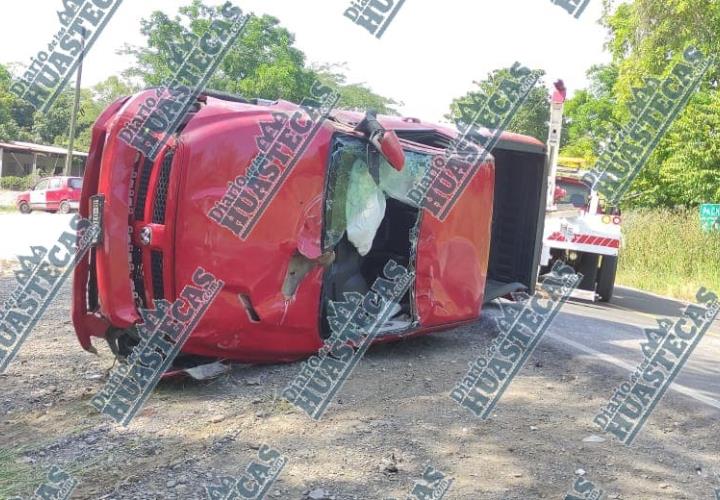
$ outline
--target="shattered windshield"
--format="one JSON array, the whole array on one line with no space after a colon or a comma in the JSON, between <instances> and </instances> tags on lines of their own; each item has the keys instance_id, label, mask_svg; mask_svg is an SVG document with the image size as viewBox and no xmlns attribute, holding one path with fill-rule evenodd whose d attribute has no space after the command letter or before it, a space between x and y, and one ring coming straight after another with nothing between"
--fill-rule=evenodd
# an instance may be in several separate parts
<instances>
[{"instance_id":1,"label":"shattered windshield","mask_svg":"<svg viewBox=\"0 0 720 500\"><path fill-rule=\"evenodd\" d=\"M341 240L346 231L350 240L361 255L365 255L371 246L376 232L384 216L387 198L392 198L417 208L421 208L407 196L414 186L418 185L431 165L432 155L405 150L405 167L398 172L366 142L353 137L339 137L335 142L332 154L326 201L326 227L324 241L324 248L332 248Z\"/></svg>"}]
</instances>

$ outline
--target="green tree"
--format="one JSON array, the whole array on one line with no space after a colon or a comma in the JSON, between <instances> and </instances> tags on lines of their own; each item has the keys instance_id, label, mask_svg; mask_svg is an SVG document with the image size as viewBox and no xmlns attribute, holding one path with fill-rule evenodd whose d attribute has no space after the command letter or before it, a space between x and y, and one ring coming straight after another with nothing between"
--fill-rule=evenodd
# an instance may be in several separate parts
<instances>
[{"instance_id":1,"label":"green tree","mask_svg":"<svg viewBox=\"0 0 720 500\"><path fill-rule=\"evenodd\" d=\"M601 144L617 130L616 101L613 91L617 78L617 68L612 65L595 65L587 73L590 84L589 88L578 90L571 98L566 101L564 111L564 124L561 155L567 156L582 157L591 163L595 161L600 152Z\"/></svg>"},{"instance_id":2,"label":"green tree","mask_svg":"<svg viewBox=\"0 0 720 500\"><path fill-rule=\"evenodd\" d=\"M81 88L79 110L76 122L74 149L87 151L90 147L92 128L96 120L106 107L120 97L127 96L137 92L138 87L121 78L116 76L112 76L90 88ZM44 114L36 113L32 121L31 136L35 142L60 146L68 146L69 140L71 115L74 105L74 89L68 88L62 92L51 108Z\"/></svg>"},{"instance_id":3,"label":"green tree","mask_svg":"<svg viewBox=\"0 0 720 500\"><path fill-rule=\"evenodd\" d=\"M308 95L315 78L336 87L341 95L340 106L355 109L375 108L382 113L392 113L397 102L374 93L365 84L347 84L344 74L333 70L337 65L320 66L316 69L306 66L305 55L295 45L294 35L279 25L278 20L270 16L252 17L245 31L229 51L207 87L232 93L269 99L281 98L298 102ZM149 18L141 22L141 31L147 38L147 47L125 47L122 52L135 56L135 64L120 76L111 76L91 88L81 89L80 110L76 125L75 148L83 150L89 148L93 123L107 106L120 97L133 94L141 88L137 81L146 86L159 86L171 79L177 66L177 51L187 31L200 35L205 32L220 8L207 6L200 0L194 0L189 6L181 7L174 19L161 12L153 12ZM0 140L25 140L65 147L69 141L69 126L74 100L74 89L67 87L46 114L36 113L32 106L8 92L12 73L0 64Z\"/></svg>"},{"instance_id":4,"label":"green tree","mask_svg":"<svg viewBox=\"0 0 720 500\"><path fill-rule=\"evenodd\" d=\"M0 140L21 140L61 146L68 143L69 126L74 96L74 90L69 88L64 91L46 114L36 112L33 106L13 94L9 90L12 76L6 67L0 65ZM93 92L84 88L81 92L81 109L76 128L77 138L76 145L80 150L89 148L90 128L102 109L102 105L93 100Z\"/></svg>"},{"instance_id":5,"label":"green tree","mask_svg":"<svg viewBox=\"0 0 720 500\"><path fill-rule=\"evenodd\" d=\"M612 0L604 0L604 15L602 21L609 31L611 36L608 47L615 61L623 61L622 73L631 76L640 76L644 73L661 71L667 63L669 53L683 50L689 44L697 47L707 54L720 54L720 3L716 1L700 0L637 0L621 3L615 7Z\"/></svg>"},{"instance_id":6,"label":"green tree","mask_svg":"<svg viewBox=\"0 0 720 500\"><path fill-rule=\"evenodd\" d=\"M365 111L369 109L373 109L382 114L398 114L395 106L403 104L390 98L384 97L375 93L363 83L347 84L347 77L340 70L345 68L345 64L327 64L323 65L314 66L313 69L322 83L330 86L339 90L340 96L339 107L346 109L358 111Z\"/></svg>"},{"instance_id":7,"label":"green tree","mask_svg":"<svg viewBox=\"0 0 720 500\"><path fill-rule=\"evenodd\" d=\"M122 77L112 76L88 89L82 89L81 94L79 112L76 124L75 149L87 151L90 147L93 125L105 108L119 98L136 93L140 88ZM69 129L67 128L54 138L54 144L65 146L69 143ZM74 100L68 100L64 109L69 118Z\"/></svg>"},{"instance_id":8,"label":"green tree","mask_svg":"<svg viewBox=\"0 0 720 500\"><path fill-rule=\"evenodd\" d=\"M294 46L295 40L292 34L280 26L277 18L266 16L251 18L245 30L231 47L209 83L208 88L244 95L269 99L285 98L291 100L299 100L308 93L312 82L312 72L305 68L305 55ZM218 16L219 7L208 7L199 0L194 0L189 6L180 7L178 15L172 18L159 11L152 12L150 18L141 20L141 33L147 37L147 47L126 47L122 52L135 56L137 63L124 74L130 77L139 77L147 86L159 86L171 80L176 69L177 48L186 43L184 35L187 31L199 36L207 31L213 19Z\"/></svg>"},{"instance_id":9,"label":"green tree","mask_svg":"<svg viewBox=\"0 0 720 500\"><path fill-rule=\"evenodd\" d=\"M0 141L19 140L29 140L30 136L27 129L32 125L32 112L33 108L28 104L18 98L9 90L12 80L12 76L9 70L4 66L0 64Z\"/></svg>"},{"instance_id":10,"label":"green tree","mask_svg":"<svg viewBox=\"0 0 720 500\"><path fill-rule=\"evenodd\" d=\"M643 79L650 77L662 78L687 46L696 46L707 56L720 53L720 2L703 0L636 0L615 6L606 0L603 22L611 34L608 46L619 73L612 89L616 102L615 116L624 122L632 118L629 106L633 88L642 85ZM720 117L718 102L718 83L720 72L716 63L707 74L699 90L672 126L633 185L626 204L652 206L694 205L706 201L720 202L718 169L720 165L720 137L716 132Z\"/></svg>"},{"instance_id":11,"label":"green tree","mask_svg":"<svg viewBox=\"0 0 720 500\"><path fill-rule=\"evenodd\" d=\"M549 129L550 95L541 78L536 85L530 92L526 100L515 115L507 128L508 131L532 136L543 142L547 140ZM499 85L502 79L510 77L509 67L490 72L485 80L473 82L474 88L462 96L453 100L450 106L450 113L445 117L455 122L470 123L477 112L483 104L486 97L490 95Z\"/></svg>"},{"instance_id":12,"label":"green tree","mask_svg":"<svg viewBox=\"0 0 720 500\"><path fill-rule=\"evenodd\" d=\"M342 95L341 105L351 108L377 107L381 112L390 112L395 101L378 95L362 84L347 85L344 75L332 71L333 65L322 67L317 71L306 65L306 58L303 52L295 46L295 37L272 16L252 16L244 31L232 46L208 84L209 88L246 96L270 99L282 99L299 102L308 95L315 79L335 85ZM147 47L125 46L123 53L133 55L136 60L135 65L123 74L129 78L140 78L147 86L159 86L171 79L176 65L173 61L173 54L177 53L173 46L177 47L183 44L183 34L188 31L196 35L204 33L218 14L219 7L206 6L201 0L193 0L192 4L180 8L178 14L172 18L159 11L153 12L149 18L141 21L141 31L147 38Z\"/></svg>"},{"instance_id":13,"label":"green tree","mask_svg":"<svg viewBox=\"0 0 720 500\"><path fill-rule=\"evenodd\" d=\"M110 77L92 87L94 101L104 108L119 98L131 95L139 91L140 87L134 84L128 80L117 76L110 76Z\"/></svg>"}]
</instances>

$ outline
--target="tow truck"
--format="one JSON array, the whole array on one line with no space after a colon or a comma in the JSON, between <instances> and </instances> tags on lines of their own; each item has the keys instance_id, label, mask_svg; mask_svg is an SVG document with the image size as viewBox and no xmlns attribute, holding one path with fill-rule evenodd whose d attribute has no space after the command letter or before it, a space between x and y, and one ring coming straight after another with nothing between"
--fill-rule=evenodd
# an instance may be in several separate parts
<instances>
[{"instance_id":1,"label":"tow truck","mask_svg":"<svg viewBox=\"0 0 720 500\"><path fill-rule=\"evenodd\" d=\"M550 164L548 182L548 192L541 259L540 275L546 273L556 261L561 260L583 275L583 280L573 293L573 297L593 301L608 302L612 299L620 249L622 245L621 218L620 210L605 203L596 191L592 190L580 180L588 165L583 158L559 158L559 147L562 128L562 118L566 90L562 79L556 83L551 105L550 132L548 142L548 160Z\"/></svg>"}]
</instances>

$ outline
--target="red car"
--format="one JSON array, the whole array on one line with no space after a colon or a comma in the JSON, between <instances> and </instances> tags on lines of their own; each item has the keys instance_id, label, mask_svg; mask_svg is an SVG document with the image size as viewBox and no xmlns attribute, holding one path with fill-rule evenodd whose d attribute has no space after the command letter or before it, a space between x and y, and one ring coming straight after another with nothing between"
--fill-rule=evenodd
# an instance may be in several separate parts
<instances>
[{"instance_id":1,"label":"red car","mask_svg":"<svg viewBox=\"0 0 720 500\"><path fill-rule=\"evenodd\" d=\"M119 137L124 125L131 122L151 90L112 103L94 125L80 208L82 217L90 217L90 200L104 200L95 207L93 217L101 222L101 241L75 268L73 291L73 323L82 348L93 351L91 337L106 338L116 354L127 355L139 340L135 326L140 320L139 308L150 308L156 299L174 301L199 265L226 283L195 328L177 360L218 358L257 363L297 360L315 353L330 334L327 318L328 302L341 300L348 291L367 291L390 258L415 273L415 280L377 339L384 342L458 326L478 319L484 302L519 289L534 289L541 246L545 199L545 145L533 138L504 132L492 155L486 158L443 221L402 197L403 172L425 169L448 148L457 131L413 118L379 117L377 121L400 145L405 167L375 171L376 182L384 183L384 211L379 225L364 245L350 240L345 209L349 199L361 202L352 175L341 175L346 165L363 165L381 150L357 129L365 117L362 113L335 111L320 126L250 234L244 240L211 220L210 214L237 175L245 175L259 150L257 138L281 115L293 116L300 106L284 101L245 100L211 92L201 94L191 112L153 161L145 157ZM363 170L365 182L374 175Z\"/></svg>"},{"instance_id":2,"label":"red car","mask_svg":"<svg viewBox=\"0 0 720 500\"><path fill-rule=\"evenodd\" d=\"M83 182L81 177L50 177L40 180L31 190L20 193L17 197L16 204L20 213L27 214L34 210L41 210L66 214L73 210L78 210Z\"/></svg>"}]
</instances>

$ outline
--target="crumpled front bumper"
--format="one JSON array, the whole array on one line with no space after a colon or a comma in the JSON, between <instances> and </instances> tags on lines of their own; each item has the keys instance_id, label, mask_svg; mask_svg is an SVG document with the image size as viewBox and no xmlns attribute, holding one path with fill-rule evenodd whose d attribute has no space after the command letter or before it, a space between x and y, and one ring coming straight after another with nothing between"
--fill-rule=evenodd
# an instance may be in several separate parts
<instances>
[{"instance_id":1,"label":"crumpled front bumper","mask_svg":"<svg viewBox=\"0 0 720 500\"><path fill-rule=\"evenodd\" d=\"M87 161L81 197L77 207L82 218L89 218L90 198L99 193L104 194L105 200L102 217L103 221L101 242L81 259L74 270L73 283L72 317L77 337L83 349L93 352L91 337L104 337L110 327L125 328L135 323L139 317L135 305L129 280L128 243L128 201L130 185L129 181L133 160L137 155L136 151L120 140L113 132L132 115L131 106L124 106L129 98L123 98L110 105L97 120L93 129L90 153Z\"/></svg>"}]
</instances>

